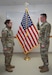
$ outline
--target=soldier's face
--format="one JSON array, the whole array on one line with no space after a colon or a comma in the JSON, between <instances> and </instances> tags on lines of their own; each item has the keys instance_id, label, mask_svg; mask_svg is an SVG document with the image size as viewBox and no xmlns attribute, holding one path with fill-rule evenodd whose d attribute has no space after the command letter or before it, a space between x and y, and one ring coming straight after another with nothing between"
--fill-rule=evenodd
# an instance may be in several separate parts
<instances>
[{"instance_id":1,"label":"soldier's face","mask_svg":"<svg viewBox=\"0 0 52 75\"><path fill-rule=\"evenodd\" d=\"M12 28L12 22L10 21L8 25L9 28Z\"/></svg>"},{"instance_id":2,"label":"soldier's face","mask_svg":"<svg viewBox=\"0 0 52 75\"><path fill-rule=\"evenodd\" d=\"M41 22L45 22L46 20L47 19L43 16L40 16L40 20Z\"/></svg>"}]
</instances>

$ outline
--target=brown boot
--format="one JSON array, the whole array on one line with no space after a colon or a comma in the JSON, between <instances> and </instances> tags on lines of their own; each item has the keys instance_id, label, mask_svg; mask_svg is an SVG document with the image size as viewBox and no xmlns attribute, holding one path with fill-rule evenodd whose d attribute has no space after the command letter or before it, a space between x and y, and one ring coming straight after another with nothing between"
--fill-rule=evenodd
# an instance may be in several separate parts
<instances>
[{"instance_id":1,"label":"brown boot","mask_svg":"<svg viewBox=\"0 0 52 75\"><path fill-rule=\"evenodd\" d=\"M44 66L39 66L39 69L43 69Z\"/></svg>"},{"instance_id":2,"label":"brown boot","mask_svg":"<svg viewBox=\"0 0 52 75\"><path fill-rule=\"evenodd\" d=\"M15 66L11 65L10 64L10 68L15 68Z\"/></svg>"},{"instance_id":3,"label":"brown boot","mask_svg":"<svg viewBox=\"0 0 52 75\"><path fill-rule=\"evenodd\" d=\"M46 72L50 71L48 70L50 69L46 66L44 66L40 71L41 73Z\"/></svg>"},{"instance_id":4,"label":"brown boot","mask_svg":"<svg viewBox=\"0 0 52 75\"><path fill-rule=\"evenodd\" d=\"M7 68L6 66L6 71L10 72L14 72L13 71L9 66Z\"/></svg>"}]
</instances>

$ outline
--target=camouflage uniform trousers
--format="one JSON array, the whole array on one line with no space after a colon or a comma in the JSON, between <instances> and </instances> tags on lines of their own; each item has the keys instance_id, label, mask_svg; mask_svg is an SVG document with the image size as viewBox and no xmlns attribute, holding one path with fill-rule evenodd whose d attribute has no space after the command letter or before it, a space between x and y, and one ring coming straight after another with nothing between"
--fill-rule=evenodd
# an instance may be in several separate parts
<instances>
[{"instance_id":1,"label":"camouflage uniform trousers","mask_svg":"<svg viewBox=\"0 0 52 75\"><path fill-rule=\"evenodd\" d=\"M8 48L5 52L4 50L5 60L5 65L6 67L10 65L11 63L12 58L13 54L13 47L10 48Z\"/></svg>"},{"instance_id":2,"label":"camouflage uniform trousers","mask_svg":"<svg viewBox=\"0 0 52 75\"><path fill-rule=\"evenodd\" d=\"M48 59L48 55L49 43L45 44L45 46L46 47L42 48L42 42L40 45L40 50L41 58L43 62L44 65L47 66L49 65Z\"/></svg>"}]
</instances>

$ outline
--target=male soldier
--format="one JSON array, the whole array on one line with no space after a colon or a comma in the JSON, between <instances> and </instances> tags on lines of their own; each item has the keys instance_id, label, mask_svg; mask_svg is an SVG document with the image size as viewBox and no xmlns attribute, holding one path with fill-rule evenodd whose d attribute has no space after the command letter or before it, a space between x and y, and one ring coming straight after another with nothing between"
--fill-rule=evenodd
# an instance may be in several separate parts
<instances>
[{"instance_id":1,"label":"male soldier","mask_svg":"<svg viewBox=\"0 0 52 75\"><path fill-rule=\"evenodd\" d=\"M49 66L48 59L48 51L50 40L49 38L51 30L51 26L47 21L47 16L44 12L43 14L40 14L40 20L42 23L40 27L39 22L39 21L38 19L37 28L40 30L39 35L40 48L41 57L43 62L43 66L40 66L39 69L41 69L40 72L45 72L49 71L48 64Z\"/></svg>"},{"instance_id":2,"label":"male soldier","mask_svg":"<svg viewBox=\"0 0 52 75\"><path fill-rule=\"evenodd\" d=\"M3 23L7 26L2 30L2 34L1 32L2 36L1 41L3 46L3 50L5 57L5 63L6 71L11 72L13 72L12 68L14 68L16 67L11 65L11 61L13 53L14 40L13 35L13 31L11 30L12 26L12 23L10 19L8 19Z\"/></svg>"}]
</instances>

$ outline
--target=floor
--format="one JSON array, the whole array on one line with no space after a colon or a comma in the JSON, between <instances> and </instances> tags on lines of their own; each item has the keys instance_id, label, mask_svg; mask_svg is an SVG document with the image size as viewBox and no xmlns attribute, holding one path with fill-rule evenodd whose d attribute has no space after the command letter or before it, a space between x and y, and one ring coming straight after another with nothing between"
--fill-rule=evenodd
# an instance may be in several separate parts
<instances>
[{"instance_id":1,"label":"floor","mask_svg":"<svg viewBox=\"0 0 52 75\"><path fill-rule=\"evenodd\" d=\"M5 72L4 59L4 55L2 54L0 54L0 75L52 75L52 54L49 54L49 70L50 68L49 72L44 73L40 73L40 71L38 67L41 65L42 65L42 63L41 59L40 54L36 53L31 53L28 55L31 59L29 61L25 61L24 59L25 55L21 53L18 53L13 55L12 63L11 64L15 65L15 70L14 68L12 73L10 73L6 71Z\"/></svg>"}]
</instances>

